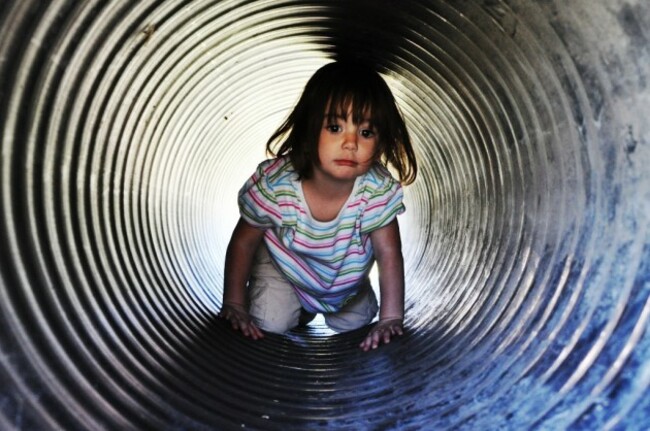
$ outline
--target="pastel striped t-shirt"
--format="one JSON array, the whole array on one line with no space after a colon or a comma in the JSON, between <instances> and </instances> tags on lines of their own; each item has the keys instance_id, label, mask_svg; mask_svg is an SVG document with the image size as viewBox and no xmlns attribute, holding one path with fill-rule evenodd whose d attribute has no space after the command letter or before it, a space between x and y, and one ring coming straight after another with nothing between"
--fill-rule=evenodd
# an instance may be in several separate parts
<instances>
[{"instance_id":1,"label":"pastel striped t-shirt","mask_svg":"<svg viewBox=\"0 0 650 431\"><path fill-rule=\"evenodd\" d=\"M370 232L388 224L404 211L402 187L390 174L386 168L376 162L365 175L357 177L350 196L334 220L324 222L313 219L302 193L302 186L288 158L280 157L262 162L240 190L238 202L242 218L253 226L265 229L264 240L276 265L293 286L303 307L309 312L322 313L336 312L357 293L358 289L366 279L374 261Z\"/></svg>"}]
</instances>

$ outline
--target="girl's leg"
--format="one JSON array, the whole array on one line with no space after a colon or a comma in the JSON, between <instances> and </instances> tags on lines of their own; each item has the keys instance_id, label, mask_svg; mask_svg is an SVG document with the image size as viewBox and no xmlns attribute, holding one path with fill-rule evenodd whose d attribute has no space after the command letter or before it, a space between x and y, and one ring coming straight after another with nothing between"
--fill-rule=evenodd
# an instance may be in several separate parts
<instances>
[{"instance_id":1,"label":"girl's leg","mask_svg":"<svg viewBox=\"0 0 650 431\"><path fill-rule=\"evenodd\" d=\"M302 307L291 285L275 267L269 254L266 246L263 242L258 249L254 261L249 282L249 313L258 327L266 331L280 334L284 333L298 325Z\"/></svg>"},{"instance_id":2,"label":"girl's leg","mask_svg":"<svg viewBox=\"0 0 650 431\"><path fill-rule=\"evenodd\" d=\"M370 323L377 313L379 308L376 296L371 286L369 281L366 281L358 294L337 313L325 314L325 321L328 327L337 332L345 332L354 330L362 327Z\"/></svg>"}]
</instances>

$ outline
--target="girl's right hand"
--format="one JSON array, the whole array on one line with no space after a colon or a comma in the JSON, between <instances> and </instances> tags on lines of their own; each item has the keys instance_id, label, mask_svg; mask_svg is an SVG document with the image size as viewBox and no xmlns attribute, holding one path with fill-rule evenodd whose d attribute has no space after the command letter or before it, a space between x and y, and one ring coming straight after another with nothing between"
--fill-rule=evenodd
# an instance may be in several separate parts
<instances>
[{"instance_id":1,"label":"girl's right hand","mask_svg":"<svg viewBox=\"0 0 650 431\"><path fill-rule=\"evenodd\" d=\"M240 330L244 336L249 337L255 340L265 337L262 332L255 324L252 320L249 314L243 306L238 304L232 304L224 303L218 317L220 317L231 322L231 325L234 330Z\"/></svg>"}]
</instances>

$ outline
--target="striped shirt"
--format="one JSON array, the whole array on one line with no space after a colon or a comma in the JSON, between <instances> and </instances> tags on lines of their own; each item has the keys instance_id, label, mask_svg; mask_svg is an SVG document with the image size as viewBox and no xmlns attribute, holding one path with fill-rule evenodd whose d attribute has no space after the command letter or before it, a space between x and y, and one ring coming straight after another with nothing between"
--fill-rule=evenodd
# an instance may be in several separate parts
<instances>
[{"instance_id":1,"label":"striped shirt","mask_svg":"<svg viewBox=\"0 0 650 431\"><path fill-rule=\"evenodd\" d=\"M238 200L241 217L252 226L265 229L264 241L275 264L293 286L303 307L309 312L320 313L336 312L355 295L367 276L375 260L369 234L373 231L388 224L405 210L401 185L392 177L386 168L377 163L365 174L356 178L352 192L336 218L326 222L315 220L311 215L303 195L301 182L297 180L297 176L287 156L263 161L240 190Z\"/></svg>"}]
</instances>

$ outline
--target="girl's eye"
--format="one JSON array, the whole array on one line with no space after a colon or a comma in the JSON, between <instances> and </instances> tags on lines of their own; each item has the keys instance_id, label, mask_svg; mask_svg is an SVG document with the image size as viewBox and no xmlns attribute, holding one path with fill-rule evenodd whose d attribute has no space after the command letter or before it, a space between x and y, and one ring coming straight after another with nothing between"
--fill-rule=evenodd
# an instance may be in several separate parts
<instances>
[{"instance_id":1,"label":"girl's eye","mask_svg":"<svg viewBox=\"0 0 650 431\"><path fill-rule=\"evenodd\" d=\"M328 131L336 133L341 131L341 127L339 125L335 124L329 124L331 125L327 125L326 128Z\"/></svg>"},{"instance_id":2,"label":"girl's eye","mask_svg":"<svg viewBox=\"0 0 650 431\"><path fill-rule=\"evenodd\" d=\"M375 132L373 130L369 129L364 129L362 130L361 131L361 136L363 136L365 138L372 138L374 135L375 137Z\"/></svg>"}]
</instances>

